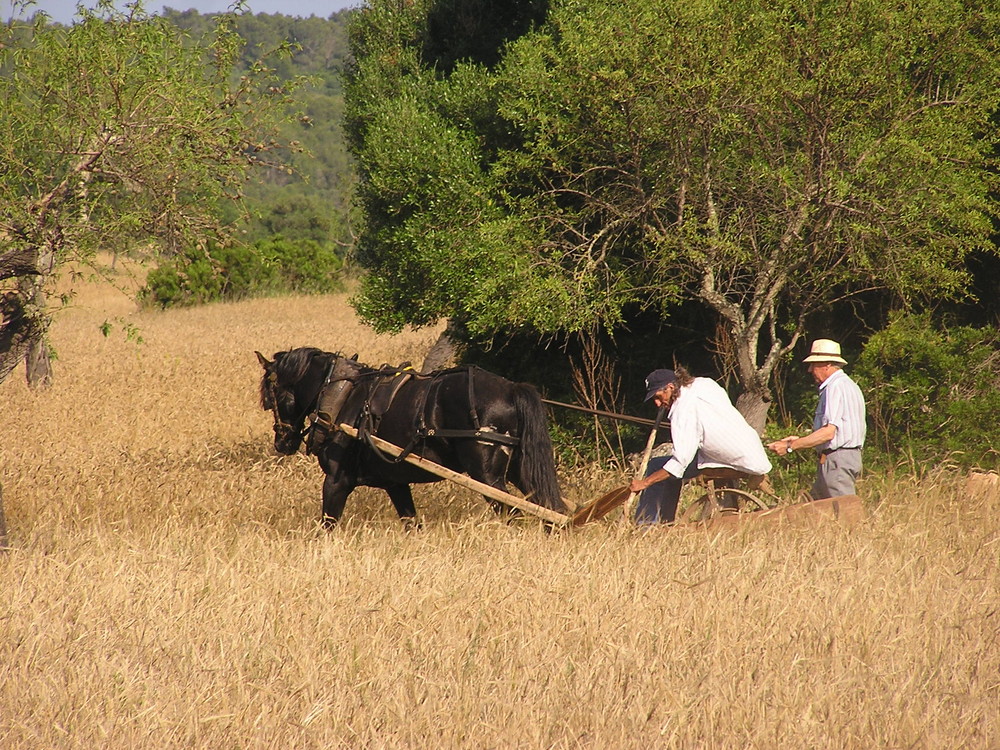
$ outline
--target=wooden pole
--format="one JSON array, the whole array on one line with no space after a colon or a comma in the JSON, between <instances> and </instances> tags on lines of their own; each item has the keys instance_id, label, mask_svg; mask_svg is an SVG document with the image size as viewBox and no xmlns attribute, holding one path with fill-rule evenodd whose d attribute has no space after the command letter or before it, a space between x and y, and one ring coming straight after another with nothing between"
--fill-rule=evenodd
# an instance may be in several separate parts
<instances>
[{"instance_id":1,"label":"wooden pole","mask_svg":"<svg viewBox=\"0 0 1000 750\"><path fill-rule=\"evenodd\" d=\"M652 425L656 424L653 420L631 416L589 408L577 405L542 398L543 403L598 416L642 425Z\"/></svg>"},{"instance_id":2,"label":"wooden pole","mask_svg":"<svg viewBox=\"0 0 1000 750\"><path fill-rule=\"evenodd\" d=\"M473 479L466 475L447 468L420 456L409 454L404 460L424 470L484 495L490 498L560 526L567 524L571 520L568 516L515 496ZM397 446L374 435L367 436L377 448L395 457L400 456L404 451ZM339 424L338 428L350 437L358 439L358 431L348 424Z\"/></svg>"},{"instance_id":3,"label":"wooden pole","mask_svg":"<svg viewBox=\"0 0 1000 750\"><path fill-rule=\"evenodd\" d=\"M664 415L666 406L662 405L658 410L654 425L651 431L637 472L634 478L639 479L644 478L655 442L657 437L657 433ZM634 504L638 497L638 493L631 492L628 497L624 505L622 519L622 523L628 523L631 519Z\"/></svg>"}]
</instances>

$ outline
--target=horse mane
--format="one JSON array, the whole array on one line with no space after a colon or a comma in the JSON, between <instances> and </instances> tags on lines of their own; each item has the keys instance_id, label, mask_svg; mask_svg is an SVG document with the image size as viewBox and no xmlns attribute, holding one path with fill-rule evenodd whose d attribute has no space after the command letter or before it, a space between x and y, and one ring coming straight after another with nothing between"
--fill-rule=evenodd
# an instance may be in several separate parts
<instances>
[{"instance_id":1,"label":"horse mane","mask_svg":"<svg viewBox=\"0 0 1000 750\"><path fill-rule=\"evenodd\" d=\"M289 383L298 382L305 374L315 356L327 353L315 347L302 347L284 352L279 352L274 355L275 361L275 371L282 382Z\"/></svg>"}]
</instances>

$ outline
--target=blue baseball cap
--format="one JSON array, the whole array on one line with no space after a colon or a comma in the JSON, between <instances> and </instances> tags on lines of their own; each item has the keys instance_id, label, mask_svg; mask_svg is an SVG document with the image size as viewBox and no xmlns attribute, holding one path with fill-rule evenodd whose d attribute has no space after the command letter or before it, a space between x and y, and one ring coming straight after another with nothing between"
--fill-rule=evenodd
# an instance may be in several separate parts
<instances>
[{"instance_id":1,"label":"blue baseball cap","mask_svg":"<svg viewBox=\"0 0 1000 750\"><path fill-rule=\"evenodd\" d=\"M648 401L654 397L657 393L668 385L677 382L677 378L675 372L669 369L656 369L647 376L645 381L647 392L644 400Z\"/></svg>"}]
</instances>

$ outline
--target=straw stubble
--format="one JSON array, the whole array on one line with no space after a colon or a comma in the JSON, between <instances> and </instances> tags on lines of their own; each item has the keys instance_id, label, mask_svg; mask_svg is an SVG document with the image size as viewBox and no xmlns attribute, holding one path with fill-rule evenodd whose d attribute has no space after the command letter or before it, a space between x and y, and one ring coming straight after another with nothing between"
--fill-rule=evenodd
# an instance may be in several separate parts
<instances>
[{"instance_id":1,"label":"straw stubble","mask_svg":"<svg viewBox=\"0 0 1000 750\"><path fill-rule=\"evenodd\" d=\"M270 448L270 417L256 406L259 371L254 355L306 344L353 353L372 363L420 362L438 329L378 337L356 322L344 296L260 300L155 314L138 312L100 287L91 287L52 330L60 358L53 388L32 393L15 376L4 384L3 488L13 550L0 559L0 744L3 748L372 747L780 747L784 748L993 747L1000 745L999 499L991 492L967 497L958 480L942 474L935 483L870 478L861 489L871 516L860 528L752 529L726 534L627 531L610 521L549 535L532 521L503 525L473 493L444 483L416 489L424 530L405 533L382 492L364 489L351 496L343 525L329 534L317 528L321 471L303 455L278 459ZM97 325L117 315L139 327L144 344L99 335ZM624 479L596 470L589 488L565 477L584 501Z\"/></svg>"}]
</instances>

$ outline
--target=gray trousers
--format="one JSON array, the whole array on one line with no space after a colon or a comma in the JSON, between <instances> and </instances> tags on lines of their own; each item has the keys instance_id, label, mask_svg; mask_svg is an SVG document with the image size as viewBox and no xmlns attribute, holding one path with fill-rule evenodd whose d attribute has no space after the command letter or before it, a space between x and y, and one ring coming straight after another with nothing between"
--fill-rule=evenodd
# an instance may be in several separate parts
<instances>
[{"instance_id":1,"label":"gray trousers","mask_svg":"<svg viewBox=\"0 0 1000 750\"><path fill-rule=\"evenodd\" d=\"M823 456L818 467L816 479L811 491L812 499L819 499L856 494L855 482L862 470L862 453L861 449L844 448L835 450Z\"/></svg>"}]
</instances>

